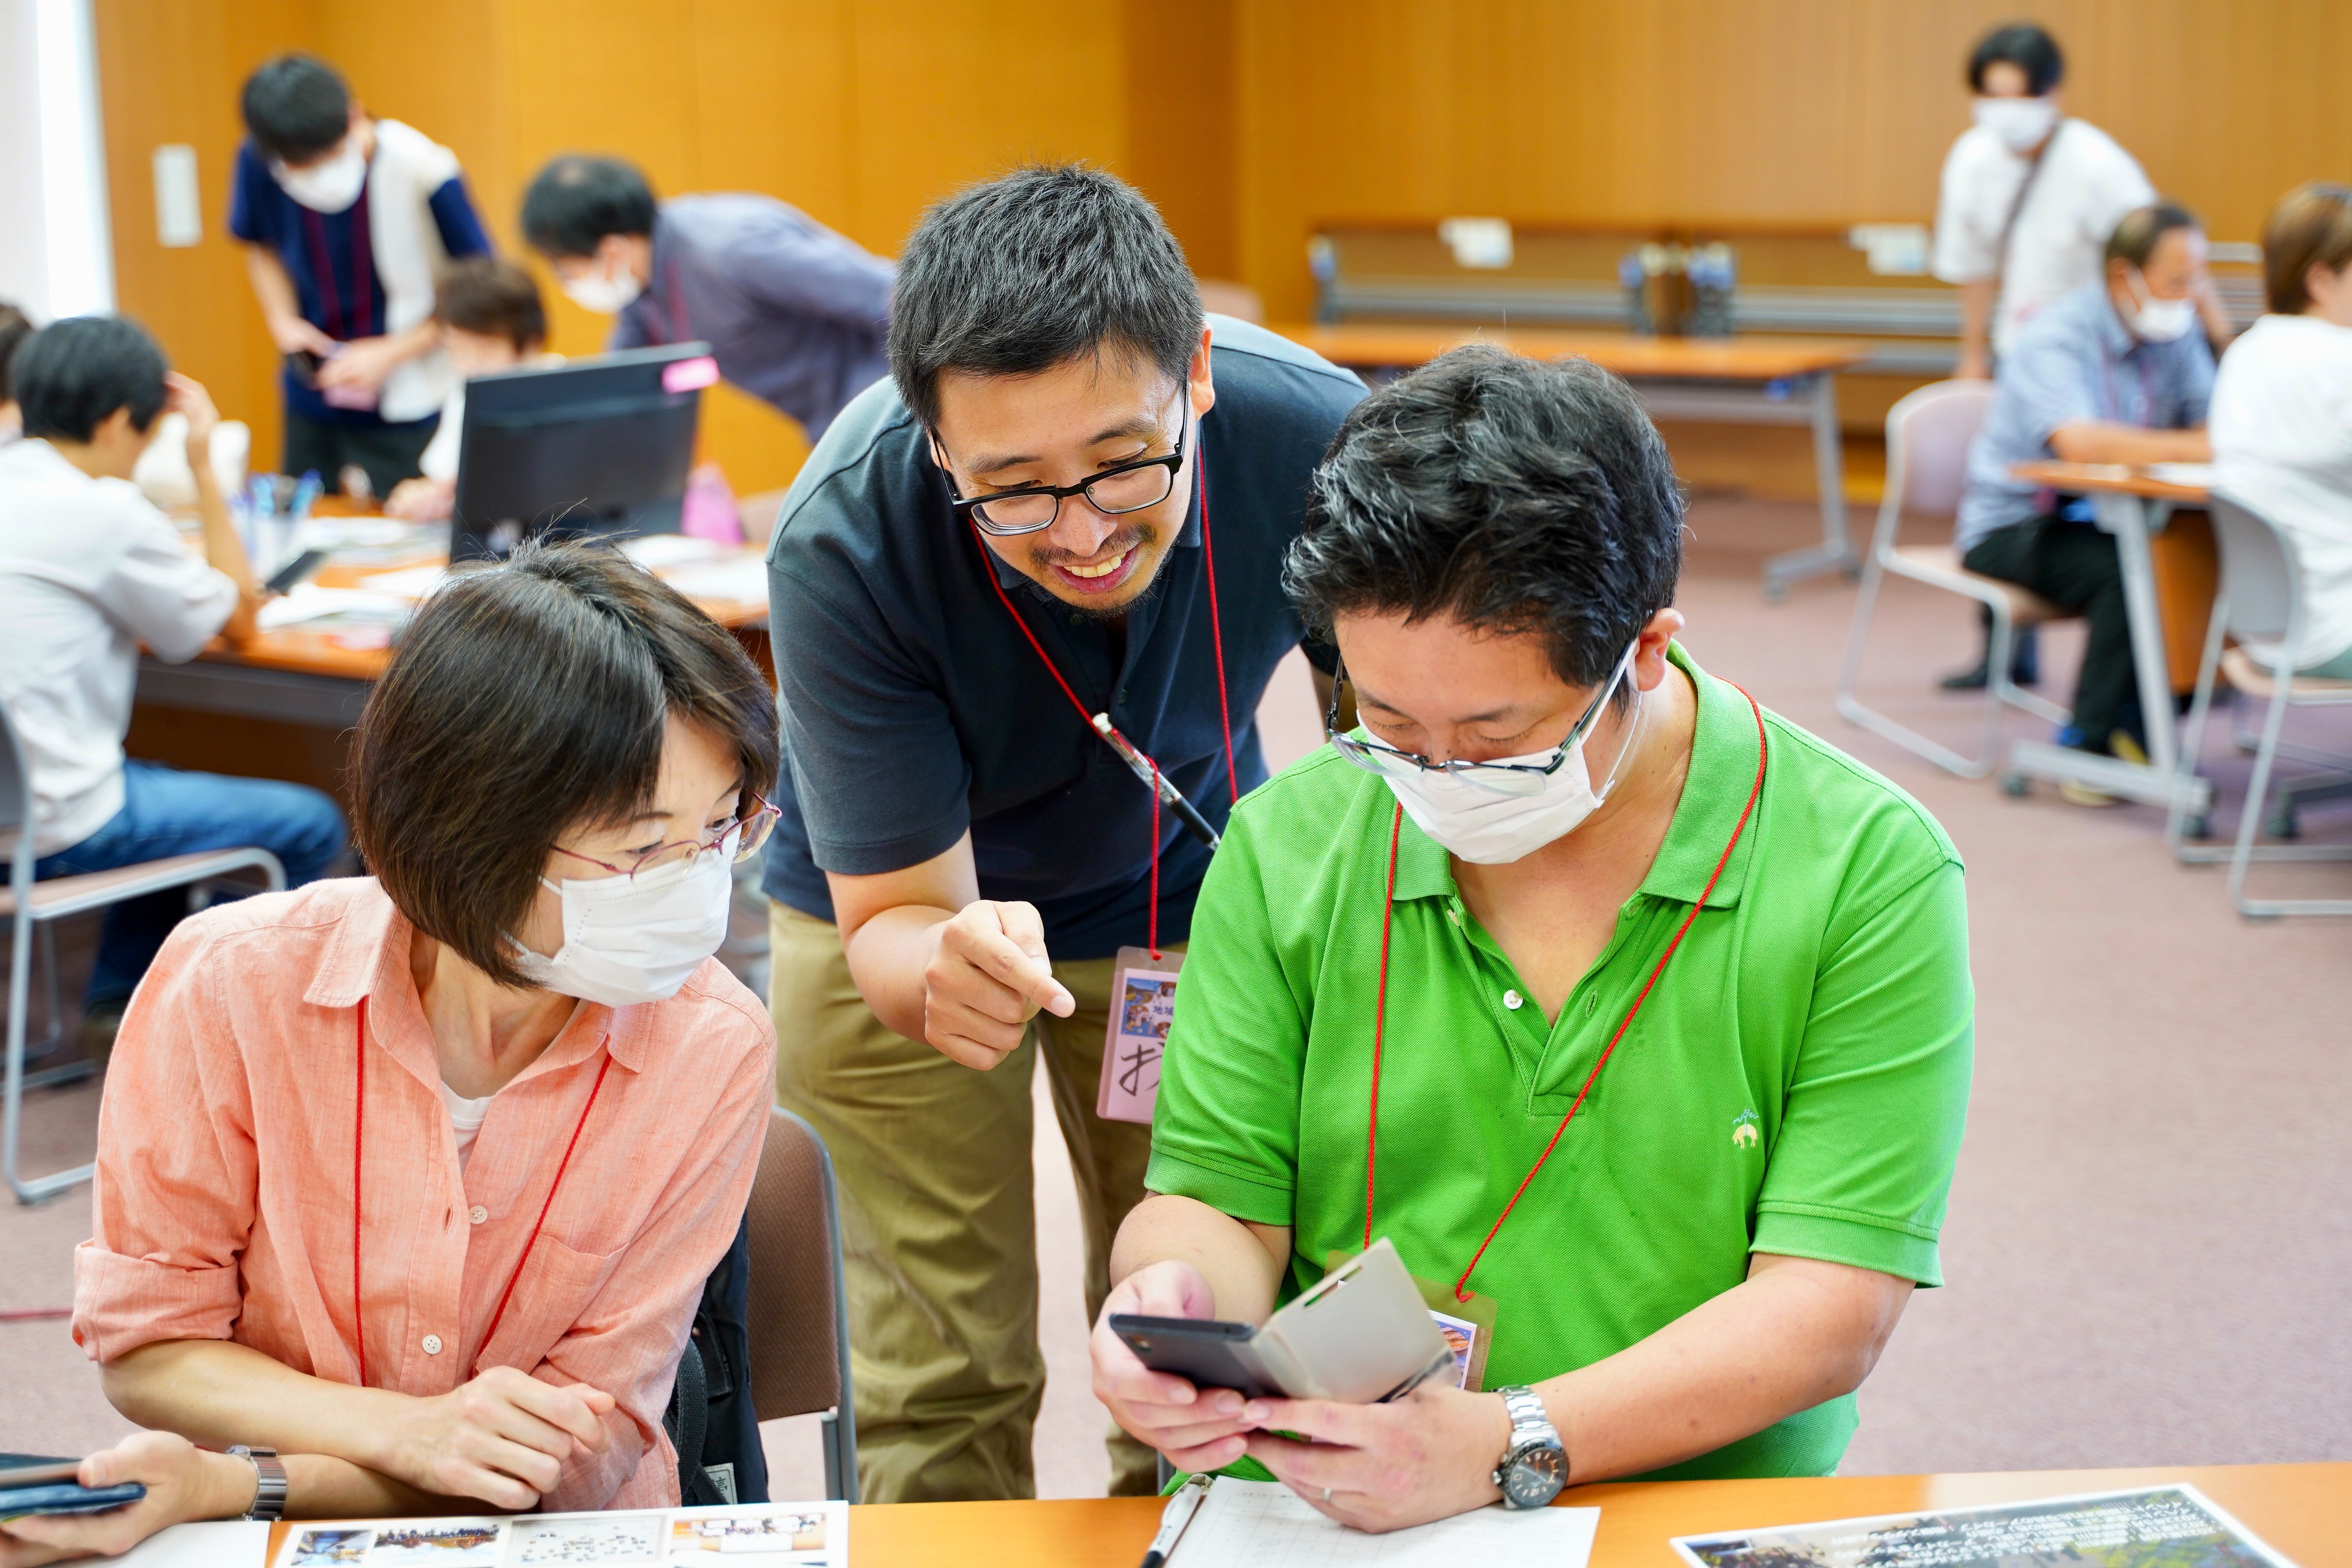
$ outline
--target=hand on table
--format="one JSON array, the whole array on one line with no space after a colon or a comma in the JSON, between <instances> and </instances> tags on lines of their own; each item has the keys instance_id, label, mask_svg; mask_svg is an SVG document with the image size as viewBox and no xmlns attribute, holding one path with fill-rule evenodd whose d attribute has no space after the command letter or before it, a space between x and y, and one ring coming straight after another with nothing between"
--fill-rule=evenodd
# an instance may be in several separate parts
<instances>
[{"instance_id":1,"label":"hand on table","mask_svg":"<svg viewBox=\"0 0 2352 1568\"><path fill-rule=\"evenodd\" d=\"M0 1523L0 1568L15 1568L89 1556L118 1556L166 1526L189 1521L238 1517L250 1506L256 1492L255 1468L249 1460L199 1449L174 1433L140 1432L83 1460L77 1478L82 1486L98 1489L135 1481L147 1486L146 1497L125 1507L90 1514L26 1516Z\"/></svg>"},{"instance_id":2,"label":"hand on table","mask_svg":"<svg viewBox=\"0 0 2352 1568\"><path fill-rule=\"evenodd\" d=\"M184 374L170 372L166 376L165 411L181 413L188 421L185 441L189 461L200 473L209 462L211 437L220 422L217 411L204 385Z\"/></svg>"},{"instance_id":3,"label":"hand on table","mask_svg":"<svg viewBox=\"0 0 2352 1568\"><path fill-rule=\"evenodd\" d=\"M1019 1046L1027 1023L1041 1008L1063 1018L1076 1012L1075 998L1052 974L1040 915L1032 904L981 900L935 928L935 945L923 972L926 1041L955 1061L983 1071L992 1068Z\"/></svg>"},{"instance_id":4,"label":"hand on table","mask_svg":"<svg viewBox=\"0 0 2352 1568\"><path fill-rule=\"evenodd\" d=\"M415 478L403 480L394 489L383 504L386 517L407 521L437 521L449 518L454 507L454 480Z\"/></svg>"},{"instance_id":5,"label":"hand on table","mask_svg":"<svg viewBox=\"0 0 2352 1568\"><path fill-rule=\"evenodd\" d=\"M1376 1533L1443 1519L1492 1503L1501 1496L1490 1476L1510 1444L1511 1421L1498 1394L1469 1394L1453 1386L1426 1383L1403 1398L1388 1404L1356 1405L1316 1400L1264 1399L1265 1414L1246 1449L1299 1497L1329 1519ZM1275 1435L1276 1431L1299 1434L1307 1443Z\"/></svg>"},{"instance_id":6,"label":"hand on table","mask_svg":"<svg viewBox=\"0 0 2352 1568\"><path fill-rule=\"evenodd\" d=\"M349 341L322 363L316 376L320 389L378 390L394 369L412 355L405 344L391 337L378 336Z\"/></svg>"},{"instance_id":7,"label":"hand on table","mask_svg":"<svg viewBox=\"0 0 2352 1568\"><path fill-rule=\"evenodd\" d=\"M1125 1431L1164 1454L1178 1468L1195 1472L1213 1470L1234 1462L1244 1452L1248 1429L1261 1424L1274 1402L1251 1400L1230 1389L1198 1389L1186 1379L1148 1369L1108 1326L1112 1313L1202 1320L1214 1316L1214 1296L1205 1278L1191 1264L1166 1259L1140 1268L1111 1289L1090 1341L1094 1391Z\"/></svg>"},{"instance_id":8,"label":"hand on table","mask_svg":"<svg viewBox=\"0 0 2352 1568\"><path fill-rule=\"evenodd\" d=\"M555 1487L564 1464L581 1451L603 1453L610 1444L601 1418L615 1407L613 1396L583 1384L555 1387L512 1367L494 1367L448 1394L410 1401L405 1418L383 1436L381 1451L365 1461L381 1471L420 1489L449 1496L476 1498L505 1510L530 1509Z\"/></svg>"}]
</instances>

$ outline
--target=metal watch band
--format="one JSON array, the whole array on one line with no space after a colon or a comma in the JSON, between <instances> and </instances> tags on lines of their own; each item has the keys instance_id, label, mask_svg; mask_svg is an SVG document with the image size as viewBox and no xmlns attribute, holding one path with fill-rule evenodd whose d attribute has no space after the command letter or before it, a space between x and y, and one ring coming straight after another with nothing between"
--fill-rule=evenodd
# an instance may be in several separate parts
<instances>
[{"instance_id":1,"label":"metal watch band","mask_svg":"<svg viewBox=\"0 0 2352 1568\"><path fill-rule=\"evenodd\" d=\"M1529 1386L1514 1386L1499 1391L1513 1422L1513 1446L1529 1438L1549 1438L1556 1442L1558 1437L1539 1398Z\"/></svg>"},{"instance_id":2,"label":"metal watch band","mask_svg":"<svg viewBox=\"0 0 2352 1568\"><path fill-rule=\"evenodd\" d=\"M254 1465L257 1474L257 1492L252 1505L243 1516L244 1520L275 1521L284 1518L289 1489L286 1470L274 1447L236 1445L225 1451L229 1455L247 1458Z\"/></svg>"},{"instance_id":3,"label":"metal watch band","mask_svg":"<svg viewBox=\"0 0 2352 1568\"><path fill-rule=\"evenodd\" d=\"M1549 1502L1562 1489L1567 1479L1566 1448L1538 1396L1530 1386L1513 1386L1498 1390L1513 1423L1509 1446L1491 1478L1502 1493L1507 1509L1539 1507Z\"/></svg>"}]
</instances>

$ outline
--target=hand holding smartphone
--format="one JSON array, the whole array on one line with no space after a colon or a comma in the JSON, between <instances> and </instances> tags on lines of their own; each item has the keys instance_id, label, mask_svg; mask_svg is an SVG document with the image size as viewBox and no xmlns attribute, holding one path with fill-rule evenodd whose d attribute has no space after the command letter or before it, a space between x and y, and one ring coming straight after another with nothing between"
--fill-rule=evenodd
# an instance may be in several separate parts
<instances>
[{"instance_id":1,"label":"hand holding smartphone","mask_svg":"<svg viewBox=\"0 0 2352 1568\"><path fill-rule=\"evenodd\" d=\"M0 1454L0 1521L35 1514L71 1514L100 1511L124 1506L146 1497L146 1486L134 1482L100 1489L83 1488L77 1480L80 1460L15 1454Z\"/></svg>"}]
</instances>

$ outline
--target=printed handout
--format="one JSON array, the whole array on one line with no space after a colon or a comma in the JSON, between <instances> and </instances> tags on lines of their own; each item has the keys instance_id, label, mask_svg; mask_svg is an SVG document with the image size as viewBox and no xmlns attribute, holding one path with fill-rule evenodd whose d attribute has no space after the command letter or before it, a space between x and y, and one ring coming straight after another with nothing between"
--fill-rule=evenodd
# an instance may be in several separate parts
<instances>
[{"instance_id":1,"label":"printed handout","mask_svg":"<svg viewBox=\"0 0 2352 1568\"><path fill-rule=\"evenodd\" d=\"M352 1521L294 1526L277 1561L276 1568L538 1568L541 1565L594 1565L598 1568L686 1568L699 1563L713 1568L846 1568L847 1504L836 1502L788 1502L701 1509L565 1513L526 1517Z\"/></svg>"}]
</instances>

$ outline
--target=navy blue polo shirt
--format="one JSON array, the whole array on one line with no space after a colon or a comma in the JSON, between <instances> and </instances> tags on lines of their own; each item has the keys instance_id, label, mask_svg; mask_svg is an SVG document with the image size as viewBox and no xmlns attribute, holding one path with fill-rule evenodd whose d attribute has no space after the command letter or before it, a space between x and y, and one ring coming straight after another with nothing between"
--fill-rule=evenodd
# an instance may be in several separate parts
<instances>
[{"instance_id":1,"label":"navy blue polo shirt","mask_svg":"<svg viewBox=\"0 0 2352 1568\"><path fill-rule=\"evenodd\" d=\"M386 331L386 295L371 255L362 254L368 204L366 185L352 207L336 214L320 214L293 200L269 174L268 156L248 140L239 147L233 179L229 232L239 240L274 251L294 285L301 316L339 342L383 334ZM433 192L427 201L444 247L451 258L491 252L491 245L459 177L452 177ZM331 406L317 392L284 371L281 379L287 410L319 423L378 427L385 423L374 410Z\"/></svg>"},{"instance_id":2,"label":"navy blue polo shirt","mask_svg":"<svg viewBox=\"0 0 2352 1568\"><path fill-rule=\"evenodd\" d=\"M824 871L863 876L903 869L945 852L970 828L982 896L1035 904L1056 959L1103 958L1147 938L1152 807L1150 792L1071 707L990 585L992 574L1089 711L1103 710L1220 829L1230 809L1199 493L1149 593L1128 611L1124 662L1114 668L1110 629L1064 605L983 549L956 517L919 426L886 379L852 401L820 442L784 501L768 553L771 623L784 719L780 820L767 852L764 889L772 899L821 919L834 918ZM1308 478L1363 385L1352 375L1262 328L1212 316L1214 406L1198 424L1235 752L1244 794L1266 778L1255 713L1273 668L1305 634L1280 583L1281 557L1300 529ZM1163 809L1160 816L1160 939L1184 941L1210 853Z\"/></svg>"}]
</instances>

